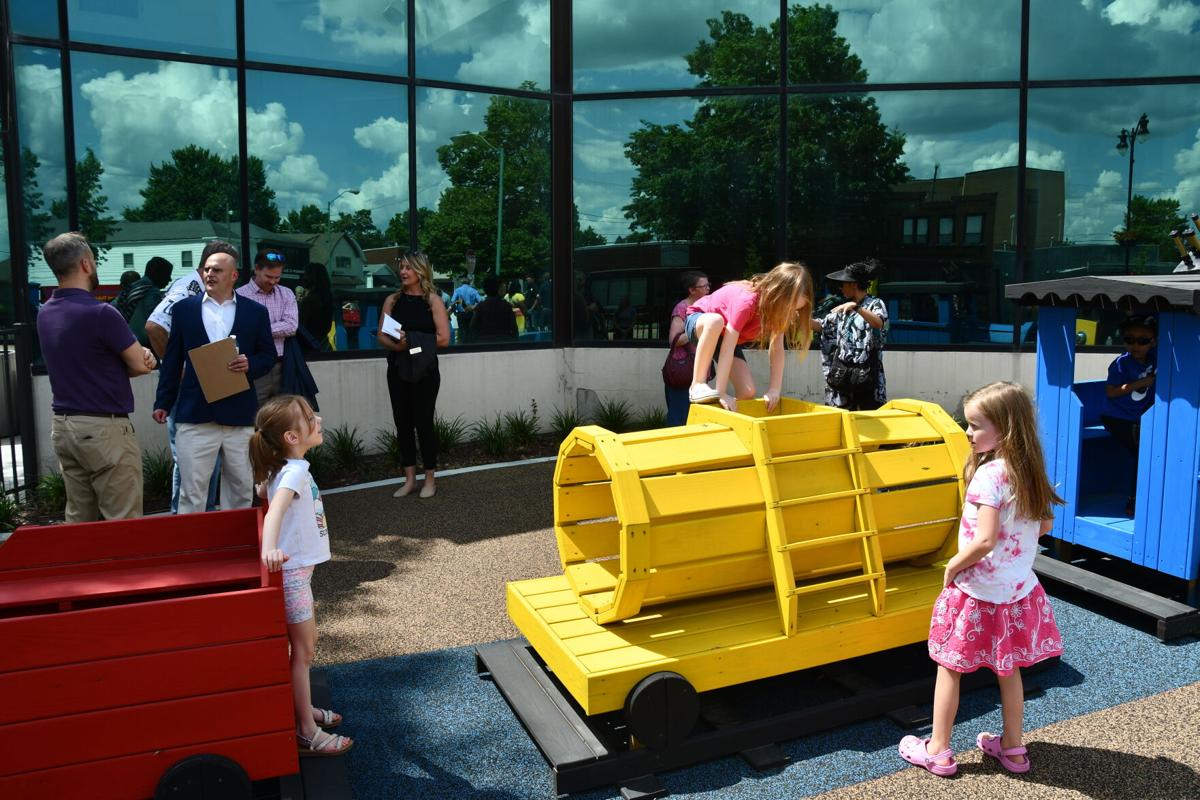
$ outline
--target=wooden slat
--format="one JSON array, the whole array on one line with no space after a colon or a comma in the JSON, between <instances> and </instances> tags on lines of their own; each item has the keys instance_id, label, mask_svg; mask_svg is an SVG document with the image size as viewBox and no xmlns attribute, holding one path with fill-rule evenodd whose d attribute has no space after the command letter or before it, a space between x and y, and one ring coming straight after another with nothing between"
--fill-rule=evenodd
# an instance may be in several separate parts
<instances>
[{"instance_id":1,"label":"wooden slat","mask_svg":"<svg viewBox=\"0 0 1200 800\"><path fill-rule=\"evenodd\" d=\"M962 466L952 463L948 449L943 445L938 444L876 451L862 454L865 467L865 485L873 488L897 486L935 480L955 481Z\"/></svg>"},{"instance_id":2,"label":"wooden slat","mask_svg":"<svg viewBox=\"0 0 1200 800\"><path fill-rule=\"evenodd\" d=\"M941 519L960 516L962 508L958 498L958 483L956 481L930 486L876 493L872 497L877 523L881 530L885 530L927 521L933 519Z\"/></svg>"},{"instance_id":3,"label":"wooden slat","mask_svg":"<svg viewBox=\"0 0 1200 800\"><path fill-rule=\"evenodd\" d=\"M567 457L560 457L556 467L554 480L556 486L566 486L608 480L607 475L596 459L593 453Z\"/></svg>"},{"instance_id":4,"label":"wooden slat","mask_svg":"<svg viewBox=\"0 0 1200 800\"><path fill-rule=\"evenodd\" d=\"M590 519L602 519L616 515L611 487L608 482L558 488L555 493L555 524L561 524Z\"/></svg>"},{"instance_id":5,"label":"wooden slat","mask_svg":"<svg viewBox=\"0 0 1200 800\"><path fill-rule=\"evenodd\" d=\"M873 572L854 575L839 579L819 582L814 584L799 586L792 590L792 594L796 596L805 595L861 583L866 583L884 576L884 572Z\"/></svg>"},{"instance_id":6,"label":"wooden slat","mask_svg":"<svg viewBox=\"0 0 1200 800\"><path fill-rule=\"evenodd\" d=\"M691 563L711 559L720 559L748 553L757 552L766 557L764 512L760 501L757 510L695 519L680 518L677 522L657 523L652 527L651 548L651 563L657 568L665 568L678 563Z\"/></svg>"},{"instance_id":7,"label":"wooden slat","mask_svg":"<svg viewBox=\"0 0 1200 800\"><path fill-rule=\"evenodd\" d=\"M802 415L765 418L762 423L766 426L767 436L770 442L773 457L816 451L825 451L840 447L842 443L841 424L841 413L831 409L827 412L818 411Z\"/></svg>"},{"instance_id":8,"label":"wooden slat","mask_svg":"<svg viewBox=\"0 0 1200 800\"><path fill-rule=\"evenodd\" d=\"M762 507L762 494L757 482L754 466L711 472L644 478L642 483L647 509L653 522L682 515L693 517L716 516L733 511Z\"/></svg>"},{"instance_id":9,"label":"wooden slat","mask_svg":"<svg viewBox=\"0 0 1200 800\"><path fill-rule=\"evenodd\" d=\"M814 539L791 541L787 544L780 546L779 550L784 552L816 548L836 544L856 541L868 536L874 535L878 532L871 530L857 531Z\"/></svg>"},{"instance_id":10,"label":"wooden slat","mask_svg":"<svg viewBox=\"0 0 1200 800\"><path fill-rule=\"evenodd\" d=\"M200 695L287 683L291 680L288 638L281 635L275 638L227 645L221 645L0 674L0 725Z\"/></svg>"},{"instance_id":11,"label":"wooden slat","mask_svg":"<svg viewBox=\"0 0 1200 800\"><path fill-rule=\"evenodd\" d=\"M0 619L0 639L6 645L0 649L0 672L98 660L153 652L274 637L286 626L281 588L263 588L211 595L168 599L106 608L88 609L43 616Z\"/></svg>"},{"instance_id":12,"label":"wooden slat","mask_svg":"<svg viewBox=\"0 0 1200 800\"><path fill-rule=\"evenodd\" d=\"M619 551L619 538L620 524L616 521L556 526L555 530L561 559L563 563L567 563L616 555Z\"/></svg>"},{"instance_id":13,"label":"wooden slat","mask_svg":"<svg viewBox=\"0 0 1200 800\"><path fill-rule=\"evenodd\" d=\"M290 683L273 686L142 705L22 723L0 727L0 751L6 755L0 763L0 775L9 775L196 744L281 731L294 733L295 725Z\"/></svg>"},{"instance_id":14,"label":"wooden slat","mask_svg":"<svg viewBox=\"0 0 1200 800\"><path fill-rule=\"evenodd\" d=\"M771 504L772 507L781 508L830 501L859 496L868 493L870 489L852 489L825 494L789 498L779 500Z\"/></svg>"},{"instance_id":15,"label":"wooden slat","mask_svg":"<svg viewBox=\"0 0 1200 800\"><path fill-rule=\"evenodd\" d=\"M601 591L610 591L615 588L619 571L619 561L613 560L598 562L585 562L569 565L563 570L576 594L581 595Z\"/></svg>"},{"instance_id":16,"label":"wooden slat","mask_svg":"<svg viewBox=\"0 0 1200 800\"><path fill-rule=\"evenodd\" d=\"M768 584L771 580L770 567L765 549L725 558L675 564L668 567L658 567L651 577L642 602L646 605L675 601L695 596L717 592L732 592Z\"/></svg>"},{"instance_id":17,"label":"wooden slat","mask_svg":"<svg viewBox=\"0 0 1200 800\"><path fill-rule=\"evenodd\" d=\"M658 438L646 441L629 440L637 434L629 434L622 438L629 458L641 476L705 469L722 469L739 466L749 466L752 462L750 454L741 439L733 431L714 428L703 433L686 437Z\"/></svg>"},{"instance_id":18,"label":"wooden slat","mask_svg":"<svg viewBox=\"0 0 1200 800\"><path fill-rule=\"evenodd\" d=\"M917 442L938 441L942 438L927 421L917 415L903 417L878 417L856 416L857 432L862 445L899 444L907 444Z\"/></svg>"},{"instance_id":19,"label":"wooden slat","mask_svg":"<svg viewBox=\"0 0 1200 800\"><path fill-rule=\"evenodd\" d=\"M805 462L828 458L833 458L861 452L859 447L849 447L829 450L766 458L765 464L772 466L798 462Z\"/></svg>"}]
</instances>

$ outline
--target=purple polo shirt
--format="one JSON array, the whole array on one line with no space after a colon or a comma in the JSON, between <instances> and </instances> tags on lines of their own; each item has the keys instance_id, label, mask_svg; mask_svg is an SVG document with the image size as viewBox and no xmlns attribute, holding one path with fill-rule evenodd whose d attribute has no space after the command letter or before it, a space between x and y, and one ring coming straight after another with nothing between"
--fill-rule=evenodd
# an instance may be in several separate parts
<instances>
[{"instance_id":1,"label":"purple polo shirt","mask_svg":"<svg viewBox=\"0 0 1200 800\"><path fill-rule=\"evenodd\" d=\"M113 307L94 298L85 290L58 288L40 310L37 317L37 329L52 391L52 409L57 414L77 412L128 414L134 411L134 399L127 369L120 354L137 341L120 313Z\"/></svg>"}]
</instances>

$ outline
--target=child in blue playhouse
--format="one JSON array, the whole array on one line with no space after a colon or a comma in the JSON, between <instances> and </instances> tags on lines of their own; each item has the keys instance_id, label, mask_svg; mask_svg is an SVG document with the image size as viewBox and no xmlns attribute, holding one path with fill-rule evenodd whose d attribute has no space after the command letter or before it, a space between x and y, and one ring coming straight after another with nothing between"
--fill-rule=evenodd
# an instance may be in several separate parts
<instances>
[{"instance_id":1,"label":"child in blue playhouse","mask_svg":"<svg viewBox=\"0 0 1200 800\"><path fill-rule=\"evenodd\" d=\"M930 737L905 736L898 745L901 758L944 778L955 774L958 768L950 742L959 699L961 675L986 666L998 676L1004 730L998 735L981 731L975 740L978 747L1010 773L1027 773L1031 765L1022 742L1024 694L1020 669L1062 654L1062 639L1047 597L1032 569L1039 537L1052 528L1052 505L1064 503L1048 483L1032 400L1019 384L998 381L978 389L963 401L972 451L963 470L967 489L959 531L958 552L946 565L943 590L935 602L928 641L929 655L938 665L933 704L933 723Z\"/></svg>"},{"instance_id":2,"label":"child in blue playhouse","mask_svg":"<svg viewBox=\"0 0 1200 800\"><path fill-rule=\"evenodd\" d=\"M1105 398L1101 419L1104 428L1133 455L1134 466L1125 513L1132 518L1134 513L1138 455L1140 435L1140 419L1153 404L1157 353L1157 319L1153 316L1141 315L1128 318L1121 324L1121 334L1126 350L1110 364L1105 389Z\"/></svg>"}]
</instances>

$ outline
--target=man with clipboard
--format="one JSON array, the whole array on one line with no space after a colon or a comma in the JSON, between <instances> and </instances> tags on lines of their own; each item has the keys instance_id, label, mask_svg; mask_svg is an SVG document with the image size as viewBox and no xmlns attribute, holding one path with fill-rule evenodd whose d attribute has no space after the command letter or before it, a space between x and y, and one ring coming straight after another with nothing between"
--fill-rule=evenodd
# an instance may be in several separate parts
<instances>
[{"instance_id":1,"label":"man with clipboard","mask_svg":"<svg viewBox=\"0 0 1200 800\"><path fill-rule=\"evenodd\" d=\"M204 293L177 302L173 309L173 320L162 365L153 418L163 424L173 409L177 427L176 440L181 478L179 514L204 511L209 481L218 452L222 455L221 508L226 510L251 506L253 481L248 448L258 405L251 382L269 372L277 357L266 309L255 302L239 301L234 291L238 270L238 251L230 244L212 247L200 271L205 287Z\"/></svg>"}]
</instances>

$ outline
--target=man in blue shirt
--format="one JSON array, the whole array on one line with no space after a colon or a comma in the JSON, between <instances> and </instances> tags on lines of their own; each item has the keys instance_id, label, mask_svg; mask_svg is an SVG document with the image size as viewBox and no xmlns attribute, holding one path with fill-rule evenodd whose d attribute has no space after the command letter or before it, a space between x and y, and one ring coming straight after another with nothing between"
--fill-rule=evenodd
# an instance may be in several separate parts
<instances>
[{"instance_id":1,"label":"man in blue shirt","mask_svg":"<svg viewBox=\"0 0 1200 800\"><path fill-rule=\"evenodd\" d=\"M451 298L450 311L456 315L458 331L458 342L462 343L471 324L474 308L482 301L479 293L471 284L471 276L465 274L461 279L461 283L455 290Z\"/></svg>"},{"instance_id":2,"label":"man in blue shirt","mask_svg":"<svg viewBox=\"0 0 1200 800\"><path fill-rule=\"evenodd\" d=\"M1110 365L1106 382L1106 396L1100 421L1111 435L1133 454L1135 466L1125 512L1130 516L1134 514L1138 455L1140 438L1140 418L1153 404L1156 366L1157 320L1154 316L1142 315L1126 319L1121 326L1121 333L1127 351L1118 356Z\"/></svg>"}]
</instances>

